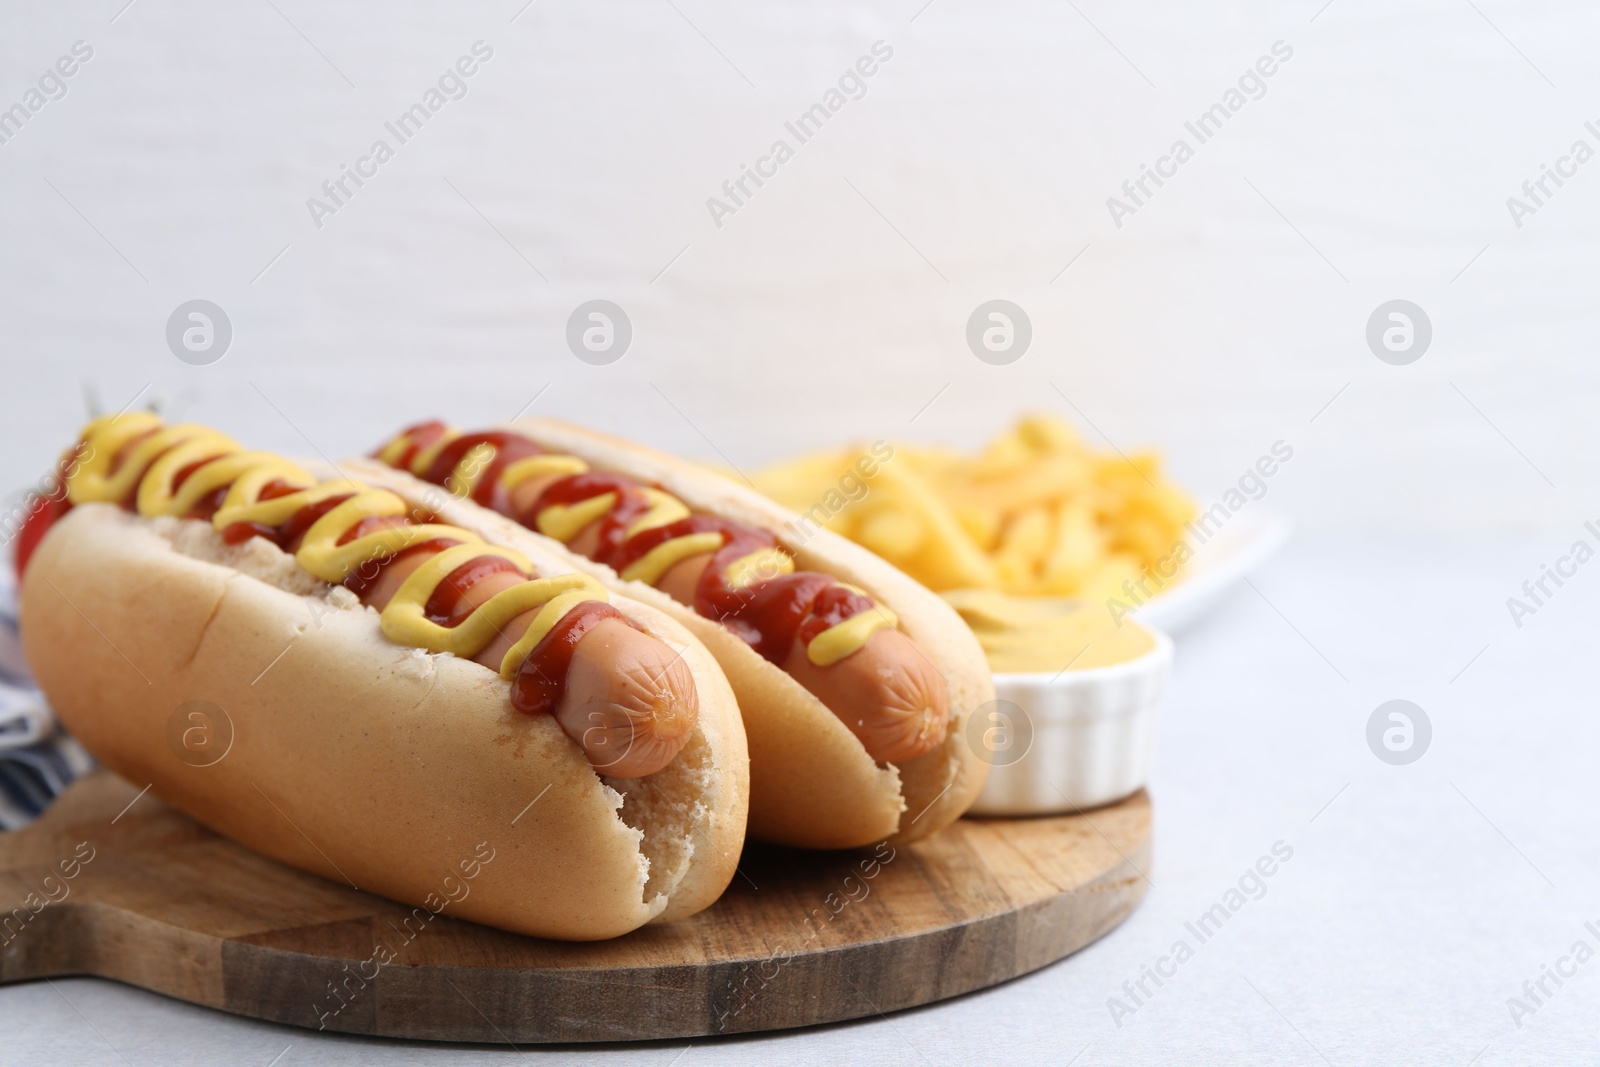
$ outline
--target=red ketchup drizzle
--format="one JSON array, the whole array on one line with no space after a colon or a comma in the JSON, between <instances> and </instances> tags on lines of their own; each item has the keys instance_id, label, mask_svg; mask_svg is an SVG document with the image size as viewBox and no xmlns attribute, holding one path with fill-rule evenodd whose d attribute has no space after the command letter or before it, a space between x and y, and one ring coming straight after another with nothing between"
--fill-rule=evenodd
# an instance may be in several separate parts
<instances>
[{"instance_id":1,"label":"red ketchup drizzle","mask_svg":"<svg viewBox=\"0 0 1600 1067\"><path fill-rule=\"evenodd\" d=\"M722 533L723 545L713 553L696 586L693 607L698 614L720 622L769 660L781 665L797 637L806 644L832 626L875 606L872 598L841 588L833 577L809 571L776 576L736 589L727 584L727 570L737 559L778 544L774 534L714 516L698 514L628 536L627 529L651 508L640 482L623 474L589 471L552 481L527 510L514 514L506 494L497 489L498 475L507 463L546 451L534 442L513 432L495 431L460 436L441 449L423 476L426 481L443 486L461 459L475 446L485 442L497 448L496 458L477 484L472 498L535 530L538 512L552 505L571 505L608 493L617 493L617 503L599 521L598 546L589 557L620 573L663 543L689 534ZM393 465L406 468L417 453L448 430L443 422L426 422L403 432L411 443Z\"/></svg>"},{"instance_id":2,"label":"red ketchup drizzle","mask_svg":"<svg viewBox=\"0 0 1600 1067\"><path fill-rule=\"evenodd\" d=\"M54 524L72 508L71 502L63 499L34 494L28 498L27 505L29 513L18 533L14 561L16 575L20 578L43 537Z\"/></svg>"},{"instance_id":3,"label":"red ketchup drizzle","mask_svg":"<svg viewBox=\"0 0 1600 1067\"><path fill-rule=\"evenodd\" d=\"M226 497L229 487L224 485L213 490L198 499L190 510L184 517L205 520L211 519ZM172 491L175 495L190 477L199 470L220 457L210 457L188 465L177 472L173 478Z\"/></svg>"},{"instance_id":4,"label":"red ketchup drizzle","mask_svg":"<svg viewBox=\"0 0 1600 1067\"><path fill-rule=\"evenodd\" d=\"M391 465L408 471L415 457L425 448L433 444L449 430L445 423L437 421L428 421L408 428L400 435L407 439L407 446ZM374 453L373 458L379 458L379 453Z\"/></svg>"},{"instance_id":5,"label":"red ketchup drizzle","mask_svg":"<svg viewBox=\"0 0 1600 1067\"><path fill-rule=\"evenodd\" d=\"M81 438L70 452L63 455L56 468L56 488L63 494L59 497L35 493L26 498L29 512L17 534L17 542L13 558L15 573L20 579L43 537L53 525L74 506L66 497L66 479L84 461L94 452ZM155 431L151 430L141 434L124 444L112 461L112 474L119 470L131 450ZM136 479L134 489L118 505L133 511L138 484ZM180 473L180 479L186 476L207 460L190 466Z\"/></svg>"},{"instance_id":6,"label":"red ketchup drizzle","mask_svg":"<svg viewBox=\"0 0 1600 1067\"><path fill-rule=\"evenodd\" d=\"M263 537L285 550L303 536L315 522L337 506L350 498L353 494L344 494L317 501L298 510L282 526L274 527L254 522L229 523L221 532L225 543L232 545L240 544L255 536ZM263 501L299 491L280 480L273 480L263 491L259 499Z\"/></svg>"},{"instance_id":7,"label":"red ketchup drizzle","mask_svg":"<svg viewBox=\"0 0 1600 1067\"><path fill-rule=\"evenodd\" d=\"M777 546L775 535L715 516L694 515L626 537L625 528L638 513L617 524L621 539L608 547L606 535L613 530L602 526L601 547L592 557L620 573L660 545L676 538L701 533L720 533L724 544L715 551L696 584L693 608L698 614L721 623L770 661L781 665L797 636L806 644L832 625L874 605L869 598L840 589L832 577L811 571L764 578L738 589L728 585L727 570L737 560L761 549ZM624 485L637 492L637 483L620 475L576 475L552 485L540 498L533 513L552 503L576 502L602 492L621 491ZM592 478L593 491L582 492L576 483L585 478Z\"/></svg>"},{"instance_id":8,"label":"red ketchup drizzle","mask_svg":"<svg viewBox=\"0 0 1600 1067\"><path fill-rule=\"evenodd\" d=\"M122 469L138 446L159 431L152 429L141 433L126 442L113 457L107 477L115 477ZM119 502L119 506L131 511L136 510L136 501L138 488L149 468L160 456L166 454L165 450L149 460L145 468L133 482L126 496Z\"/></svg>"},{"instance_id":9,"label":"red ketchup drizzle","mask_svg":"<svg viewBox=\"0 0 1600 1067\"><path fill-rule=\"evenodd\" d=\"M219 457L208 457L190 464L182 468L173 476L172 491L175 495L187 479L197 471Z\"/></svg>"},{"instance_id":10,"label":"red ketchup drizzle","mask_svg":"<svg viewBox=\"0 0 1600 1067\"><path fill-rule=\"evenodd\" d=\"M224 501L228 493L229 487L221 486L199 498L185 517L207 521L211 520Z\"/></svg>"},{"instance_id":11,"label":"red ketchup drizzle","mask_svg":"<svg viewBox=\"0 0 1600 1067\"><path fill-rule=\"evenodd\" d=\"M463 435L452 440L440 450L423 476L423 480L442 486L446 484L451 474L471 450L481 444L487 444L495 448L495 454L475 481L471 497L474 502L499 509L497 495L499 476L506 466L513 462L542 452L538 445L519 435L502 431L489 431Z\"/></svg>"},{"instance_id":12,"label":"red ketchup drizzle","mask_svg":"<svg viewBox=\"0 0 1600 1067\"><path fill-rule=\"evenodd\" d=\"M432 554L461 543L453 539L437 538L411 545L391 555L374 557L360 564L349 573L342 584L359 597L364 597L377 582L387 568L400 560L417 553Z\"/></svg>"},{"instance_id":13,"label":"red ketchup drizzle","mask_svg":"<svg viewBox=\"0 0 1600 1067\"><path fill-rule=\"evenodd\" d=\"M487 555L470 560L454 569L436 586L424 608L424 615L434 624L450 627L457 626L481 605L466 599L466 594L480 581L496 573L520 572L515 563L503 557Z\"/></svg>"},{"instance_id":14,"label":"red ketchup drizzle","mask_svg":"<svg viewBox=\"0 0 1600 1067\"><path fill-rule=\"evenodd\" d=\"M522 523L532 528L537 528L533 519L545 508L555 505L570 505L609 493L617 493L617 500L610 510L598 520L599 543L590 558L608 565L616 553L624 549L628 527L650 510L651 504L636 481L621 475L592 471L567 476L557 480L545 488L528 513L529 521Z\"/></svg>"},{"instance_id":15,"label":"red ketchup drizzle","mask_svg":"<svg viewBox=\"0 0 1600 1067\"><path fill-rule=\"evenodd\" d=\"M584 602L563 616L522 663L512 689L513 706L528 714L552 713L559 706L574 649L581 638L599 622L612 617L634 626L607 602ZM443 625L456 626L478 607L465 599L472 586L492 573L517 569L511 561L488 555L459 566L433 591L425 610L430 620ZM259 535L283 548L297 541L318 520L354 494L345 494L321 500L298 510L280 527L250 522L232 523L220 532L226 544L237 545ZM14 560L15 571L20 578L46 532L74 506L64 498L34 494L28 500L29 513L18 532ZM412 554L438 552L460 543L452 538L434 538L361 563L342 583L360 598L375 584L387 567ZM480 489L498 481L498 473L508 463L540 451L536 445L515 435L497 434L472 435L444 469L443 480L469 448L484 441L497 445L497 457L479 482ZM435 441L445 430L443 423L428 423L407 431L412 443L396 465L405 467L420 449ZM231 488L223 486L199 499L187 518L211 519ZM395 518L362 520L340 537L341 545L373 529L396 524ZM271 500L300 490L277 478L263 487L258 500ZM188 465L173 476L174 493L195 473L218 456ZM397 520L403 525L436 521L433 516L421 514ZM138 488L121 505L131 508ZM69 468L64 459L59 475L63 480Z\"/></svg>"},{"instance_id":16,"label":"red ketchup drizzle","mask_svg":"<svg viewBox=\"0 0 1600 1067\"><path fill-rule=\"evenodd\" d=\"M812 604L809 615L799 628L797 637L807 646L824 631L852 617L875 608L875 602L870 598L835 583L819 595Z\"/></svg>"},{"instance_id":17,"label":"red ketchup drizzle","mask_svg":"<svg viewBox=\"0 0 1600 1067\"><path fill-rule=\"evenodd\" d=\"M775 544L775 539L769 534L763 537L755 531L719 517L706 515L691 515L668 524L641 531L603 558L597 560L621 572L662 544L679 537L703 533L718 533L724 536L723 546L713 555L713 565L719 556L725 556L724 563L731 563L734 559L765 546ZM714 619L717 615L701 612ZM732 546L735 552L727 551Z\"/></svg>"},{"instance_id":18,"label":"red ketchup drizzle","mask_svg":"<svg viewBox=\"0 0 1600 1067\"><path fill-rule=\"evenodd\" d=\"M553 714L560 705L574 649L583 636L604 619L615 618L633 626L617 609L602 601L586 601L566 613L538 643L519 667L511 687L511 702L516 709L527 714Z\"/></svg>"}]
</instances>

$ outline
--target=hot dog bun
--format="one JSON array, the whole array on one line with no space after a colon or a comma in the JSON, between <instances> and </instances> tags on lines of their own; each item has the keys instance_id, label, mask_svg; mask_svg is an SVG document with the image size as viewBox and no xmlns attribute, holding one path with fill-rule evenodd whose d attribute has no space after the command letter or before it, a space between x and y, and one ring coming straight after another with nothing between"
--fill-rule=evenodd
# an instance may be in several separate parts
<instances>
[{"instance_id":1,"label":"hot dog bun","mask_svg":"<svg viewBox=\"0 0 1600 1067\"><path fill-rule=\"evenodd\" d=\"M373 460L346 465L352 475L389 489L414 502L425 500L445 520L510 544L540 543L607 585L672 617L702 641L724 670L740 702L750 746L751 776L750 834L763 840L810 848L854 847L883 840L912 841L930 835L958 818L980 790L988 766L965 740L967 716L993 697L992 679L979 644L954 611L938 597L869 551L823 529L798 538L797 517L759 494L703 468L617 438L552 419L537 418L505 426L550 451L576 456L598 469L617 472L663 488L693 509L771 531L803 570L816 570L858 587L898 616L900 630L913 641L947 684L951 720L942 743L927 754L899 764L876 764L857 737L816 697L730 631L650 585L621 579L611 568L564 549L560 543L526 530L512 542L522 528L492 511L460 499Z\"/></svg>"},{"instance_id":2,"label":"hot dog bun","mask_svg":"<svg viewBox=\"0 0 1600 1067\"><path fill-rule=\"evenodd\" d=\"M610 601L630 622L681 652L698 688L699 722L677 759L653 775L624 782L603 779L551 717L514 711L504 679L472 661L403 647L381 636L378 614L302 570L291 557L260 537L228 547L206 521L138 517L109 504L89 504L73 508L45 534L24 573L21 589L22 638L30 665L61 721L108 767L215 830L280 861L426 909L531 935L572 940L600 939L691 914L714 902L731 878L741 849L748 795L746 743L731 691L706 649L663 613L620 596ZM209 700L232 722L232 748L210 766L192 766L168 743L169 728L180 705ZM527 544L536 576L571 572L569 561Z\"/></svg>"}]
</instances>

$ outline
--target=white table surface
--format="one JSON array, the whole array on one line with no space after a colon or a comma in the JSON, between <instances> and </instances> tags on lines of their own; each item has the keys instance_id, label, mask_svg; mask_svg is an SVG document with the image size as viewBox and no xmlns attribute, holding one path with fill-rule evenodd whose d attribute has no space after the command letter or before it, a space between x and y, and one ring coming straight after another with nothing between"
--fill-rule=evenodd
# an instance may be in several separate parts
<instances>
[{"instance_id":1,"label":"white table surface","mask_svg":"<svg viewBox=\"0 0 1600 1067\"><path fill-rule=\"evenodd\" d=\"M1147 898L1123 926L1072 958L993 990L883 1018L764 1037L537 1050L550 1063L682 1064L1064 1064L1083 1049L1077 1064L1426 1063L1461 1065L1591 1063L1600 1031L1600 961L1590 961L1518 1028L1506 1001L1581 938L1600 948L1583 923L1599 919L1600 848L1592 831L1597 794L1590 666L1600 571L1575 578L1519 630L1511 622L1504 599L1558 554L1555 541L1299 540L1292 544L1213 618L1183 639L1162 717L1154 781L1156 856ZM452 1047L328 1036L228 1016L101 980L72 979L0 989L1 1063L323 1065L328 1064L499 1063L516 1054L507 1047ZM1247 904L1119 1029L1106 1004L1280 839L1295 850L1258 899ZM1401 696L1422 705L1435 727L1429 752L1410 767L1384 765L1366 748L1365 723L1378 703Z\"/></svg>"}]
</instances>

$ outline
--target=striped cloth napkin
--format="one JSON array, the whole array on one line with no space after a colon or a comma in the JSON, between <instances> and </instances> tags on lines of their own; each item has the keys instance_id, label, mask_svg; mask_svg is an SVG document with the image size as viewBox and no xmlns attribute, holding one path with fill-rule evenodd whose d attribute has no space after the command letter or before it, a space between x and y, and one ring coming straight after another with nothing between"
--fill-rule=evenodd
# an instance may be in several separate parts
<instances>
[{"instance_id":1,"label":"striped cloth napkin","mask_svg":"<svg viewBox=\"0 0 1600 1067\"><path fill-rule=\"evenodd\" d=\"M0 561L0 829L12 830L33 820L72 780L95 766L91 756L57 724L40 691L33 685L19 642L15 579L9 559Z\"/></svg>"}]
</instances>

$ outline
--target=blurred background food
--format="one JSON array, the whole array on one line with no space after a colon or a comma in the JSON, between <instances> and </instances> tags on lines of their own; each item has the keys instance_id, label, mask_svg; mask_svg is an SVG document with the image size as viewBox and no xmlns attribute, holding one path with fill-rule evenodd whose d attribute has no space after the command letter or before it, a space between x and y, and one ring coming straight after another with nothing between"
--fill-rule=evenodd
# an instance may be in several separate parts
<instances>
[{"instance_id":1,"label":"blurred background food","mask_svg":"<svg viewBox=\"0 0 1600 1067\"><path fill-rule=\"evenodd\" d=\"M764 469L752 477L757 488L808 519L862 544L936 591L986 590L1018 596L1072 598L1089 604L1122 594L1125 581L1137 582L1159 564L1160 588L1182 580L1182 568L1175 554L1197 509L1189 496L1162 476L1160 456L1152 450L1124 454L1090 450L1072 426L1049 414L1025 416L975 454L909 444L883 442L805 456ZM984 601L992 613L999 601Z\"/></svg>"}]
</instances>

